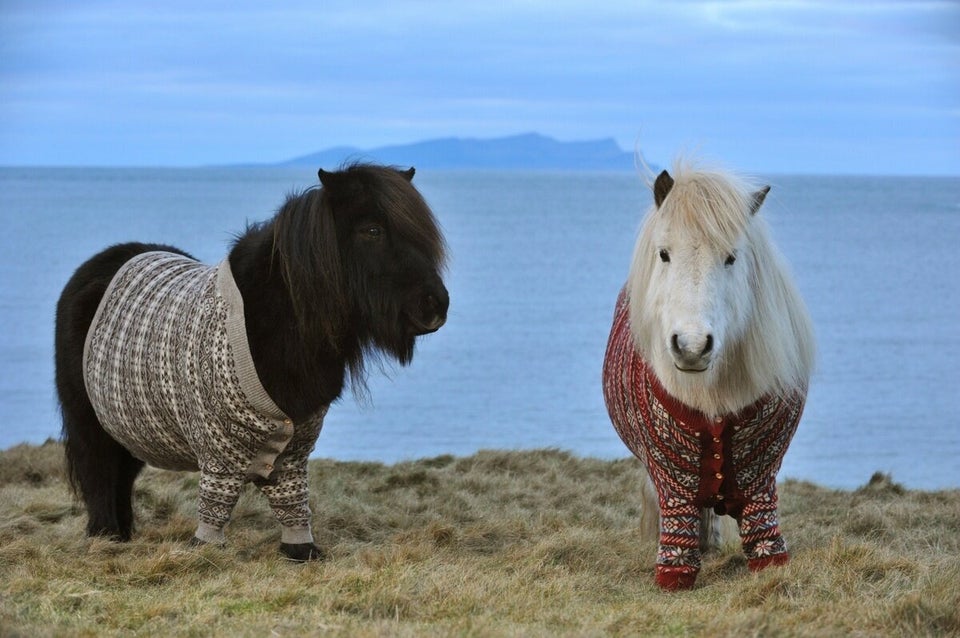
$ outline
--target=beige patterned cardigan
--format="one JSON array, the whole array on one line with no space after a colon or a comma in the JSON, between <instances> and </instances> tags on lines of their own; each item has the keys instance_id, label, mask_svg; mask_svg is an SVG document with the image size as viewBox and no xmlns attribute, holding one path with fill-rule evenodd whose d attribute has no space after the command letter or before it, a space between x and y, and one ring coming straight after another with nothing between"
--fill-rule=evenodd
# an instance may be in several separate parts
<instances>
[{"instance_id":1,"label":"beige patterned cardigan","mask_svg":"<svg viewBox=\"0 0 960 638\"><path fill-rule=\"evenodd\" d=\"M246 338L242 299L226 260L212 267L174 253L148 252L131 259L114 276L98 308L86 338L83 367L86 389L103 428L138 459L161 469L200 470L197 538L207 542L224 542L223 531L245 481L256 479L281 525L283 543L312 543L307 488L307 460L321 429L326 407L304 423L293 423L268 396L257 375Z\"/></svg>"}]
</instances>

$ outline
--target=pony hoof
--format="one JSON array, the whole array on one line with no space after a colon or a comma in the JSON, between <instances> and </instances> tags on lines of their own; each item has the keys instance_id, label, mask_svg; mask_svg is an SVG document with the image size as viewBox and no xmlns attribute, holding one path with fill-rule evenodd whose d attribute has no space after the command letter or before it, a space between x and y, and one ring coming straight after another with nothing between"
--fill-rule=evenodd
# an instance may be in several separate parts
<instances>
[{"instance_id":1,"label":"pony hoof","mask_svg":"<svg viewBox=\"0 0 960 638\"><path fill-rule=\"evenodd\" d=\"M784 553L766 556L755 558L748 559L748 568L750 572L758 572L770 566L782 566L788 564L789 560L789 555Z\"/></svg>"},{"instance_id":2,"label":"pony hoof","mask_svg":"<svg viewBox=\"0 0 960 638\"><path fill-rule=\"evenodd\" d=\"M207 542L200 539L195 536L190 539L188 545L191 547L200 547L208 544Z\"/></svg>"},{"instance_id":3,"label":"pony hoof","mask_svg":"<svg viewBox=\"0 0 960 638\"><path fill-rule=\"evenodd\" d=\"M655 579L656 583L662 590L669 591L676 591L689 590L693 588L698 574L696 571L680 568L666 568L658 566Z\"/></svg>"},{"instance_id":4,"label":"pony hoof","mask_svg":"<svg viewBox=\"0 0 960 638\"><path fill-rule=\"evenodd\" d=\"M326 559L325 552L314 543L303 543L299 544L281 543L280 548L280 552L288 559L295 562L320 561Z\"/></svg>"},{"instance_id":5,"label":"pony hoof","mask_svg":"<svg viewBox=\"0 0 960 638\"><path fill-rule=\"evenodd\" d=\"M91 538L104 538L111 541L123 543L131 540L133 534L129 531L123 532L116 528L111 528L104 526L90 526L87 530L87 536Z\"/></svg>"}]
</instances>

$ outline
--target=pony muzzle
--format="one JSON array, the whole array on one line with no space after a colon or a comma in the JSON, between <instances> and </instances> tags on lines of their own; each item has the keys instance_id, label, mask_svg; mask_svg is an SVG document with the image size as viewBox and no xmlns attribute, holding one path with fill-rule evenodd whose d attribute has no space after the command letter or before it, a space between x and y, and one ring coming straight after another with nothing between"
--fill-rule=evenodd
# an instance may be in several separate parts
<instances>
[{"instance_id":1,"label":"pony muzzle","mask_svg":"<svg viewBox=\"0 0 960 638\"><path fill-rule=\"evenodd\" d=\"M441 286L439 289L425 294L420 297L412 312L408 312L408 317L416 335L418 336L428 334L436 331L445 324L449 305L449 297L445 288Z\"/></svg>"},{"instance_id":2,"label":"pony muzzle","mask_svg":"<svg viewBox=\"0 0 960 638\"><path fill-rule=\"evenodd\" d=\"M670 351L673 358L675 367L682 372L695 373L704 372L709 368L714 350L714 339L712 334L708 333L674 332L671 337L670 344Z\"/></svg>"}]
</instances>

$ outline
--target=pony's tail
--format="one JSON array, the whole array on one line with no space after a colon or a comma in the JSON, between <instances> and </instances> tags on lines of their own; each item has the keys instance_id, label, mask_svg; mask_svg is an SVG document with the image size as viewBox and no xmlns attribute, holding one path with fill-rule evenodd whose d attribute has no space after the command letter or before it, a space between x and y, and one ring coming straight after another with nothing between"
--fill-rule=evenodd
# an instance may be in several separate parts
<instances>
[{"instance_id":1,"label":"pony's tail","mask_svg":"<svg viewBox=\"0 0 960 638\"><path fill-rule=\"evenodd\" d=\"M143 464L106 433L90 407L88 414L77 406L60 406L63 417L63 437L67 475L74 494L83 501L88 513L87 535L92 536L105 536L124 541L131 539L133 530L132 493L133 483Z\"/></svg>"},{"instance_id":2,"label":"pony's tail","mask_svg":"<svg viewBox=\"0 0 960 638\"><path fill-rule=\"evenodd\" d=\"M659 538L660 521L659 516L659 501L657 492L653 482L646 469L642 468L643 476L640 487L640 497L641 501L639 534L642 541L646 542L650 541L657 542Z\"/></svg>"},{"instance_id":3,"label":"pony's tail","mask_svg":"<svg viewBox=\"0 0 960 638\"><path fill-rule=\"evenodd\" d=\"M739 527L736 520L729 516L723 516L716 514L712 509L706 508L701 511L700 547L702 552L713 549L726 549L738 547L739 542Z\"/></svg>"},{"instance_id":4,"label":"pony's tail","mask_svg":"<svg viewBox=\"0 0 960 638\"><path fill-rule=\"evenodd\" d=\"M67 476L74 491L85 503L88 513L87 534L108 536L122 540L130 540L133 525L132 498L133 482L143 465L104 430L88 397L83 376L83 357L84 343L96 310L111 279L122 264L134 255L149 250L168 247L139 244L124 244L111 247L90 259L79 268L66 285L57 305L55 332L55 377L62 418Z\"/></svg>"},{"instance_id":5,"label":"pony's tail","mask_svg":"<svg viewBox=\"0 0 960 638\"><path fill-rule=\"evenodd\" d=\"M135 459L103 429L87 395L82 374L83 342L87 328L72 330L73 308L64 308L71 300L66 291L58 309L56 359L57 387L62 418L62 437L64 445L67 476L74 492L85 504L88 515L87 533L91 536L107 536L122 540L130 540L133 522L131 498L133 481L143 464Z\"/></svg>"}]
</instances>

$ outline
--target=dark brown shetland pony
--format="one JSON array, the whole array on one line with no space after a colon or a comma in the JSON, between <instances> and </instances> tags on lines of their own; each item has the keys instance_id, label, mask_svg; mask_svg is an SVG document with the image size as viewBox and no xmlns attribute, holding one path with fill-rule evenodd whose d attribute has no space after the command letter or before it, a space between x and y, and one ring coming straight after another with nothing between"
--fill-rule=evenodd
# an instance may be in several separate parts
<instances>
[{"instance_id":1,"label":"dark brown shetland pony","mask_svg":"<svg viewBox=\"0 0 960 638\"><path fill-rule=\"evenodd\" d=\"M411 182L415 170L400 171L378 165L356 164L336 172L319 171L321 185L290 197L271 220L249 226L236 240L224 264L214 268L196 264L196 268L230 272L242 302L242 323L252 362L263 389L282 414L304 453L285 471L294 472L302 483L302 508L306 508L306 455L313 446L326 408L341 395L348 371L355 389L363 386L365 361L384 352L405 365L412 360L416 337L437 330L445 321L449 300L441 276L445 261L445 242L432 212ZM91 398L99 389L85 371L85 342L109 286L130 261L156 255L194 267L188 254L174 247L153 244L131 243L111 246L82 264L66 285L58 303L56 321L56 383L63 416L63 431L69 475L89 514L87 533L129 541L133 530L132 488L148 454L133 455L121 437L109 434ZM323 558L309 530L287 537L283 519L289 493L277 495L276 477L264 470L259 477L246 473L226 478L237 481L254 480L267 495L282 526L281 551L295 561ZM191 450L208 450L172 469L201 469L201 497L208 466L216 462L199 458L215 447L212 442L193 442ZM140 427L134 414L114 421L111 432ZM142 391L122 377L111 391L121 394ZM135 332L142 309L134 306L123 318ZM222 540L222 530L200 535L201 523L195 541ZM263 440L236 446L254 456ZM159 345L148 342L142 352L152 353ZM286 462L281 444L276 466ZM234 504L223 501L227 519ZM224 425L225 430L242 428L243 423ZM173 414L175 410L161 406L158 411ZM194 435L175 434L182 442ZM177 424L177 433L190 424Z\"/></svg>"}]
</instances>

